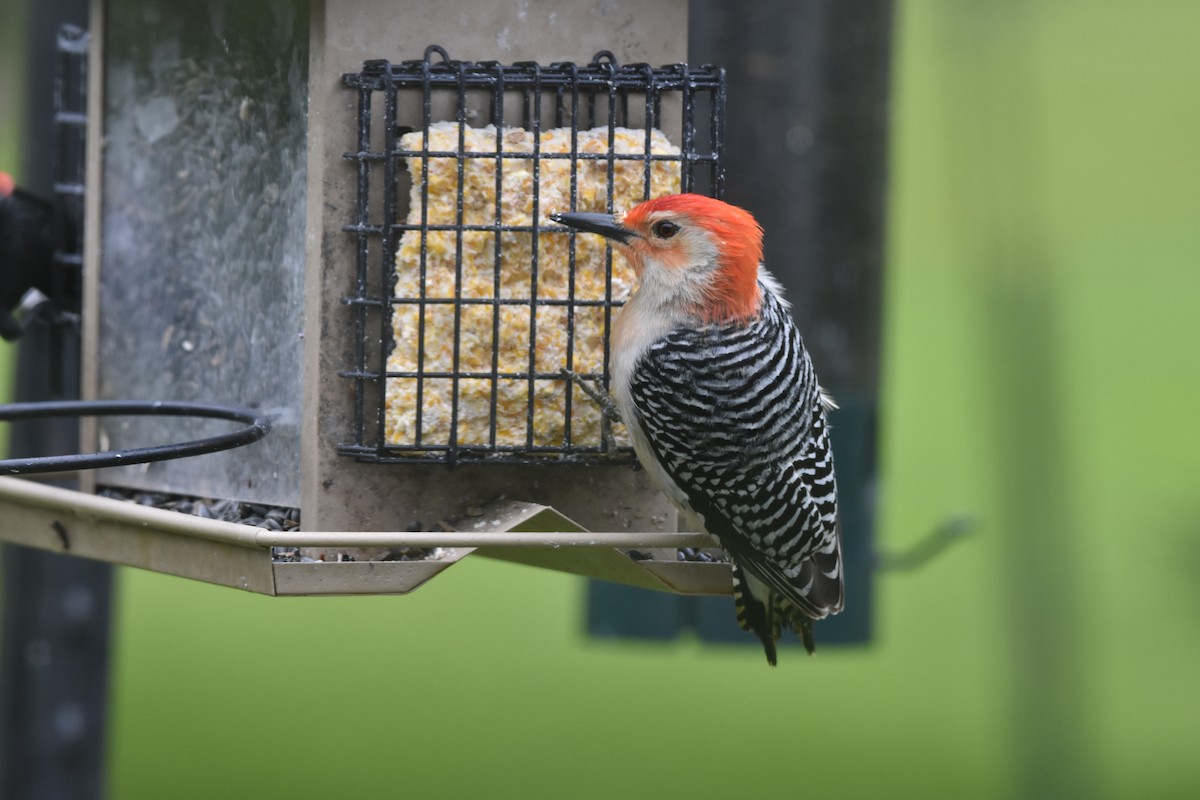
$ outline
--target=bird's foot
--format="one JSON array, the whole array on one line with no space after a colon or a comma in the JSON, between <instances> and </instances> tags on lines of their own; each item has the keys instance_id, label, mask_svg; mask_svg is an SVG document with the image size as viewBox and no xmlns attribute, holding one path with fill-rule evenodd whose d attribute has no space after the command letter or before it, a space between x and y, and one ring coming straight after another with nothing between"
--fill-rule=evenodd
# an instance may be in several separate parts
<instances>
[{"instance_id":1,"label":"bird's foot","mask_svg":"<svg viewBox=\"0 0 1200 800\"><path fill-rule=\"evenodd\" d=\"M574 371L564 369L562 373L565 380L577 386L594 402L600 407L602 414L602 423L601 430L605 453L611 456L616 455L618 451L618 446L612 431L612 422L623 422L620 413L613 398L599 382L589 381L584 379Z\"/></svg>"},{"instance_id":2,"label":"bird's foot","mask_svg":"<svg viewBox=\"0 0 1200 800\"><path fill-rule=\"evenodd\" d=\"M604 387L597 382L585 380L577 373L571 370L564 369L562 373L564 379L576 385L591 399L600 407L605 418L613 422L622 422L621 416L614 400Z\"/></svg>"}]
</instances>

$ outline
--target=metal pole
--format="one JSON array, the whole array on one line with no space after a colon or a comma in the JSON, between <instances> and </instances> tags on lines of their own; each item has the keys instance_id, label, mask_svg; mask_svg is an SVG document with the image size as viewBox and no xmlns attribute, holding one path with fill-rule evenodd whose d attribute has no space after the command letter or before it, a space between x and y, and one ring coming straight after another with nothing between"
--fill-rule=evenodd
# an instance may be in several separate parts
<instances>
[{"instance_id":1,"label":"metal pole","mask_svg":"<svg viewBox=\"0 0 1200 800\"><path fill-rule=\"evenodd\" d=\"M3 613L0 631L0 796L12 800L87 799L102 796L108 677L109 628L112 570L108 564L7 545L1 554L3 575ZM29 122L24 156L23 183L43 197L54 196L54 82L57 71L56 37L62 23L87 26L88 12L86 0L60 0L29 5L26 118ZM17 400L72 399L78 397L78 338L35 321L19 343ZM64 420L43 420L19 425L13 430L10 452L23 455L51 455L78 450L77 422Z\"/></svg>"}]
</instances>

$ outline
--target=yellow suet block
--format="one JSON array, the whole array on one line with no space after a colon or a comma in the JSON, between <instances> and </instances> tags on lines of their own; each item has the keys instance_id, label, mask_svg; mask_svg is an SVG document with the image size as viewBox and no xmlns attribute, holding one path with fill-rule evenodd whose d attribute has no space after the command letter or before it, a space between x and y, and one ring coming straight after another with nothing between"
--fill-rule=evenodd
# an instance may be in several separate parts
<instances>
[{"instance_id":1,"label":"yellow suet block","mask_svg":"<svg viewBox=\"0 0 1200 800\"><path fill-rule=\"evenodd\" d=\"M604 364L605 306L535 305L534 301L569 299L569 236L563 232L500 231L490 230L424 230L405 230L397 250L395 297L415 300L395 303L391 314L394 345L386 366L393 372L476 374L458 379L457 442L459 446L562 446L565 434L565 382L537 377L531 392L530 371L555 376L568 367L568 320L573 324L570 368L579 373L602 373ZM462 226L546 226L548 213L569 210L573 166L578 211L606 211L609 160L471 156L462 160ZM460 125L438 122L430 127L428 151L455 155L407 158L412 182L407 225L458 226ZM415 445L418 413L421 421L421 444L449 445L454 392L452 379L424 377L418 402L418 378L390 378L386 390L386 436L388 444ZM633 289L634 276L623 258L612 259L611 290L605 283L605 244L601 237L584 235L575 237L574 300L624 302ZM644 160L613 161L613 207L622 211L646 199ZM579 446L601 445L601 409L577 387L572 387L571 444ZM680 161L656 159L651 164L649 197L680 192ZM463 153L496 153L498 134L493 126L461 130ZM518 127L499 131L502 153L534 153L534 134ZM609 129L605 127L576 132L576 153L609 153ZM645 154L646 131L616 128L612 153ZM570 153L572 130L563 127L539 133L540 154ZM680 151L659 131L653 130L650 153L677 157ZM422 286L421 244L425 247L423 295L426 301L461 299L469 302L425 302L423 337L420 329ZM421 131L400 138L404 150L422 151ZM538 169L539 220L534 220L533 170ZM618 443L627 442L620 425L613 427ZM427 175L427 206L423 203L422 178ZM523 377L490 377L494 373L520 373ZM494 403L496 425L494 442L490 425ZM454 343L457 324L459 345L456 364ZM461 277L455 270L461 251Z\"/></svg>"}]
</instances>

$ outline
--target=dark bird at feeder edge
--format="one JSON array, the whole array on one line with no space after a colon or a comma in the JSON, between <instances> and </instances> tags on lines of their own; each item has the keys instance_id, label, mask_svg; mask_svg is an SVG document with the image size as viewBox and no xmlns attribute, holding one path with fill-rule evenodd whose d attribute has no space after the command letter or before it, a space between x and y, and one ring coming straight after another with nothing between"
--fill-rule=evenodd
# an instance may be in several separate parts
<instances>
[{"instance_id":1,"label":"dark bird at feeder edge","mask_svg":"<svg viewBox=\"0 0 1200 800\"><path fill-rule=\"evenodd\" d=\"M9 173L0 172L0 335L6 340L16 339L23 333L23 325L14 314L30 289L36 289L48 295L53 264L54 244L54 212L50 204L17 186Z\"/></svg>"}]
</instances>

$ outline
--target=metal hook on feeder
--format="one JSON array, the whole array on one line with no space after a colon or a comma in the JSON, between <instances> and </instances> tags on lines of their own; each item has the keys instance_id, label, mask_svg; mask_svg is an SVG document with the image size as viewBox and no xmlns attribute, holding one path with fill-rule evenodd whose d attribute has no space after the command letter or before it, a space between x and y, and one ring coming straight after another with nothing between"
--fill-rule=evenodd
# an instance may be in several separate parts
<instances>
[{"instance_id":1,"label":"metal hook on feeder","mask_svg":"<svg viewBox=\"0 0 1200 800\"><path fill-rule=\"evenodd\" d=\"M439 45L433 44L426 47L423 59L426 63L432 64L432 55L436 53L442 57L442 63L450 63L451 60L446 49Z\"/></svg>"},{"instance_id":2,"label":"metal hook on feeder","mask_svg":"<svg viewBox=\"0 0 1200 800\"><path fill-rule=\"evenodd\" d=\"M959 514L948 517L936 528L920 540L903 551L894 553L880 553L875 556L875 569L899 572L909 572L922 568L957 542L961 541L978 529L978 522L973 516L966 514Z\"/></svg>"},{"instance_id":3,"label":"metal hook on feeder","mask_svg":"<svg viewBox=\"0 0 1200 800\"><path fill-rule=\"evenodd\" d=\"M615 68L618 64L615 56L610 50L600 50L592 57L591 64L600 65L605 63L610 64Z\"/></svg>"}]
</instances>

